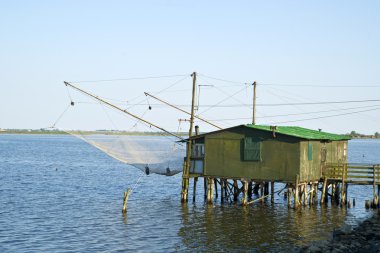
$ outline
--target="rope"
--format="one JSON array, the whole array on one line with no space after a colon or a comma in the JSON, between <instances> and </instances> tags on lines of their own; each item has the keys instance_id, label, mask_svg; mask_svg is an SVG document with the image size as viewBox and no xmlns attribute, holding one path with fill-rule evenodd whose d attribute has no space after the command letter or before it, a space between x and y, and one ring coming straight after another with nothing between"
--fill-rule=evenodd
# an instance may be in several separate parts
<instances>
[{"instance_id":1,"label":"rope","mask_svg":"<svg viewBox=\"0 0 380 253\"><path fill-rule=\"evenodd\" d=\"M69 108L71 106L71 102L60 115L54 123L50 128L55 128L56 124L60 121L63 116Z\"/></svg>"}]
</instances>

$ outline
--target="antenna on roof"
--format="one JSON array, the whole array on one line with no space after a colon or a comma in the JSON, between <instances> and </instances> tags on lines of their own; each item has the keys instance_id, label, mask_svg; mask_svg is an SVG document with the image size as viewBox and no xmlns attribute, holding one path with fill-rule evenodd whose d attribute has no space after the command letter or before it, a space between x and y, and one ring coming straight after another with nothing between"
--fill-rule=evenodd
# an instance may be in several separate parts
<instances>
[{"instance_id":1,"label":"antenna on roof","mask_svg":"<svg viewBox=\"0 0 380 253\"><path fill-rule=\"evenodd\" d=\"M256 88L257 84L255 80L252 85L253 85L253 108L252 123L254 126L256 123Z\"/></svg>"}]
</instances>

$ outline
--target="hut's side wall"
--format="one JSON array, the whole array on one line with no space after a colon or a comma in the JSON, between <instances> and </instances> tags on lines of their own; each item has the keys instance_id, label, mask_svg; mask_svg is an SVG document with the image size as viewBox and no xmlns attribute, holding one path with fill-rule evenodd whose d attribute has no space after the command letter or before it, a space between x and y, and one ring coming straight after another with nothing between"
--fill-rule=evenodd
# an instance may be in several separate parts
<instances>
[{"instance_id":1,"label":"hut's side wall","mask_svg":"<svg viewBox=\"0 0 380 253\"><path fill-rule=\"evenodd\" d=\"M322 169L324 164L329 163L347 163L347 141L334 141L330 142L312 141L300 141L300 181L306 182L318 180L322 177ZM309 153L310 145L312 146L312 153L311 158Z\"/></svg>"},{"instance_id":2,"label":"hut's side wall","mask_svg":"<svg viewBox=\"0 0 380 253\"><path fill-rule=\"evenodd\" d=\"M241 178L261 180L269 180L290 182L294 182L297 174L299 174L300 166L300 147L299 140L295 138L279 135L274 138L272 133L242 128L232 131L228 131L207 135L205 138L205 167L204 172L205 176L209 176L229 178ZM242 141L246 137L256 137L262 139L261 157L261 161L244 161L242 158Z\"/></svg>"}]
</instances>

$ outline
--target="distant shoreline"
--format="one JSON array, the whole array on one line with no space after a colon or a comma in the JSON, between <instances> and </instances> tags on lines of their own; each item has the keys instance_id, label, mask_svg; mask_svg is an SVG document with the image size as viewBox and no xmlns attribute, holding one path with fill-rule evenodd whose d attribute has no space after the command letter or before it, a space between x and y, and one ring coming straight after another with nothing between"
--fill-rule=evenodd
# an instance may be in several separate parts
<instances>
[{"instance_id":1,"label":"distant shoreline","mask_svg":"<svg viewBox=\"0 0 380 253\"><path fill-rule=\"evenodd\" d=\"M168 136L168 134L161 132L130 132L126 131L108 130L83 131L75 130L70 130L74 134L95 134L118 135L141 135L152 136L163 135ZM69 135L70 133L63 131L57 130L35 129L0 129L0 134L28 134L59 135ZM380 139L380 135L378 138L374 135L356 135L344 134L349 136L353 139ZM188 136L188 132L173 133L173 134L181 136Z\"/></svg>"},{"instance_id":2,"label":"distant shoreline","mask_svg":"<svg viewBox=\"0 0 380 253\"><path fill-rule=\"evenodd\" d=\"M84 134L82 135L91 134L96 134L117 135L137 135L156 136L160 135L169 136L169 134L161 132L131 132L125 131L105 130L85 131L71 130L70 132L73 134ZM51 135L70 135L70 133L64 131L56 130L39 130L17 129L2 129L1 131L0 129L0 134L30 134ZM184 132L179 132L181 133L173 133L173 134L181 136L186 136L189 134Z\"/></svg>"}]
</instances>

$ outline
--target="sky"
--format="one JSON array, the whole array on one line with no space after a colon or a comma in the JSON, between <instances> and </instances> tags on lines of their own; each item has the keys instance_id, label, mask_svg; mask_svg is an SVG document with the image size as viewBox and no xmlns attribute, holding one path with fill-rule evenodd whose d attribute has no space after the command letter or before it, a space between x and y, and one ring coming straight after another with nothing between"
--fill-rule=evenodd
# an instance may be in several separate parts
<instances>
[{"instance_id":1,"label":"sky","mask_svg":"<svg viewBox=\"0 0 380 253\"><path fill-rule=\"evenodd\" d=\"M252 82L257 81L257 124L280 125L294 125L338 133L357 132L369 134L380 131L380 7L379 1L172 1L166 0L144 1L32 1L2 0L0 4L0 128L45 128L53 125L65 129L104 129L145 130L150 127L136 125L137 121L110 110L64 85L66 81L111 101L139 116L171 131L188 131L188 122L178 120L190 117L144 96L143 92L149 92L186 110L190 110L192 80L190 73L197 72L197 114L223 127L252 123ZM203 132L217 129L196 120ZM74 100L75 106L68 106Z\"/></svg>"}]
</instances>

